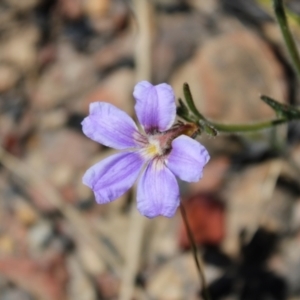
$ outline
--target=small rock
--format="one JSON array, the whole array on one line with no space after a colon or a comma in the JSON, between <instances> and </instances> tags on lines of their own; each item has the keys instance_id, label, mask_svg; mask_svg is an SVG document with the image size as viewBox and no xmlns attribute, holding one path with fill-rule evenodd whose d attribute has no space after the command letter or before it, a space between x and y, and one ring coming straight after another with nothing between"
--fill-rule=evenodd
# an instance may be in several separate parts
<instances>
[{"instance_id":1,"label":"small rock","mask_svg":"<svg viewBox=\"0 0 300 300\"><path fill-rule=\"evenodd\" d=\"M7 137L10 135L15 134L15 123L12 117L6 114L2 114L1 116L0 114L0 140L1 144L4 144L5 142L6 137Z\"/></svg>"},{"instance_id":2,"label":"small rock","mask_svg":"<svg viewBox=\"0 0 300 300\"><path fill-rule=\"evenodd\" d=\"M299 168L300 166L300 142L299 144L293 147L291 155L292 162Z\"/></svg>"},{"instance_id":3,"label":"small rock","mask_svg":"<svg viewBox=\"0 0 300 300\"><path fill-rule=\"evenodd\" d=\"M82 106L81 111L84 111L87 115L89 104L96 101L103 101L108 102L131 115L133 114L133 96L132 96L135 74L132 70L126 68L122 68L115 72L104 80L93 90L86 96Z\"/></svg>"},{"instance_id":4,"label":"small rock","mask_svg":"<svg viewBox=\"0 0 300 300\"><path fill-rule=\"evenodd\" d=\"M153 2L157 5L173 6L175 6L180 4L185 1L183 0L154 0Z\"/></svg>"},{"instance_id":5,"label":"small rock","mask_svg":"<svg viewBox=\"0 0 300 300\"><path fill-rule=\"evenodd\" d=\"M84 11L89 17L93 18L97 18L102 17L107 14L112 2L113 1L107 0L100 0L102 1L96 0L83 0L82 3Z\"/></svg>"},{"instance_id":6,"label":"small rock","mask_svg":"<svg viewBox=\"0 0 300 300\"><path fill-rule=\"evenodd\" d=\"M62 129L52 132L48 132L41 135L41 142L40 146L47 164L55 165L62 164L71 166L74 168L86 167L91 156L96 153L99 148L99 144L85 137L84 135L70 129ZM65 174L69 174L68 170Z\"/></svg>"},{"instance_id":7,"label":"small rock","mask_svg":"<svg viewBox=\"0 0 300 300\"><path fill-rule=\"evenodd\" d=\"M163 265L152 274L151 275L147 284L147 291L153 299L167 300L194 299L199 299L197 296L198 292L201 287L199 287L199 278L193 257L191 253L186 253L176 257L166 264ZM206 265L204 270L205 276L209 273L216 273L211 271ZM216 274L214 275L209 275L210 278L216 277Z\"/></svg>"},{"instance_id":8,"label":"small rock","mask_svg":"<svg viewBox=\"0 0 300 300\"><path fill-rule=\"evenodd\" d=\"M38 4L39 0L24 0L20 1L16 0L4 0L11 8L18 11L22 11L22 12L31 10Z\"/></svg>"},{"instance_id":9,"label":"small rock","mask_svg":"<svg viewBox=\"0 0 300 300\"><path fill-rule=\"evenodd\" d=\"M57 129L66 123L67 119L67 113L65 109L56 109L54 110L48 111L40 114L39 117L39 121L38 125L41 130L52 130Z\"/></svg>"},{"instance_id":10,"label":"small rock","mask_svg":"<svg viewBox=\"0 0 300 300\"><path fill-rule=\"evenodd\" d=\"M6 65L0 65L0 92L4 92L14 87L20 77L20 75L13 67Z\"/></svg>"},{"instance_id":11,"label":"small rock","mask_svg":"<svg viewBox=\"0 0 300 300\"><path fill-rule=\"evenodd\" d=\"M299 251L296 250L298 250L300 245L300 241L299 236L298 237L291 239L289 239L282 243L281 248L281 258L283 263L280 270L284 275L286 278L288 283L289 289L291 294L298 294L299 296L300 290L299 284L300 278L300 260Z\"/></svg>"},{"instance_id":12,"label":"small rock","mask_svg":"<svg viewBox=\"0 0 300 300\"><path fill-rule=\"evenodd\" d=\"M172 257L178 253L178 223L179 215L171 219L165 218L159 218L150 221L151 223L147 224L147 230L145 234L147 236L145 249L143 252L143 258L150 266L154 266L171 257Z\"/></svg>"},{"instance_id":13,"label":"small rock","mask_svg":"<svg viewBox=\"0 0 300 300\"><path fill-rule=\"evenodd\" d=\"M129 15L129 11L128 6L125 1L111 1L103 0L99 1L95 0L86 0L84 5L85 11L89 17L89 20L93 29L99 34L107 36L111 36L125 27L126 27Z\"/></svg>"},{"instance_id":14,"label":"small rock","mask_svg":"<svg viewBox=\"0 0 300 300\"><path fill-rule=\"evenodd\" d=\"M198 10L207 14L211 14L215 13L218 7L218 1L216 0L207 1L205 0L188 0L186 1L190 4L189 5Z\"/></svg>"},{"instance_id":15,"label":"small rock","mask_svg":"<svg viewBox=\"0 0 300 300\"><path fill-rule=\"evenodd\" d=\"M205 28L205 19L195 12L190 12L188 18L186 14L159 14L157 18L157 31L154 42L156 47L153 47L152 66L153 77L156 82L163 82L169 80L170 75L172 75L174 68L184 61L190 58L201 41L206 42L207 39L206 34L206 30L199 30L199 28Z\"/></svg>"},{"instance_id":16,"label":"small rock","mask_svg":"<svg viewBox=\"0 0 300 300\"><path fill-rule=\"evenodd\" d=\"M50 223L46 221L40 221L30 228L28 236L30 249L31 249L32 253L40 252L44 244L53 234L53 229Z\"/></svg>"},{"instance_id":17,"label":"small rock","mask_svg":"<svg viewBox=\"0 0 300 300\"><path fill-rule=\"evenodd\" d=\"M295 203L294 208L292 212L291 223L291 229L294 230L300 230L300 199L298 199Z\"/></svg>"},{"instance_id":18,"label":"small rock","mask_svg":"<svg viewBox=\"0 0 300 300\"><path fill-rule=\"evenodd\" d=\"M12 254L14 252L15 246L15 242L11 236L6 234L2 234L4 235L0 235L0 251L1 255L5 255Z\"/></svg>"},{"instance_id":19,"label":"small rock","mask_svg":"<svg viewBox=\"0 0 300 300\"><path fill-rule=\"evenodd\" d=\"M79 176L75 182L75 187L74 187L76 190L76 194L79 200L86 201L92 197L94 197L94 195L92 195L92 190L83 184L82 183L82 176Z\"/></svg>"},{"instance_id":20,"label":"small rock","mask_svg":"<svg viewBox=\"0 0 300 300\"><path fill-rule=\"evenodd\" d=\"M220 156L212 159L209 162L205 167L203 171L203 178L199 181L195 183L189 183L189 193L193 194L201 192L203 193L208 192L215 192L219 190L224 182L226 173L230 166L230 162L229 158L224 156Z\"/></svg>"},{"instance_id":21,"label":"small rock","mask_svg":"<svg viewBox=\"0 0 300 300\"><path fill-rule=\"evenodd\" d=\"M76 20L82 17L83 13L82 6L80 2L80 0L59 0L59 11L62 15L64 17L69 20Z\"/></svg>"},{"instance_id":22,"label":"small rock","mask_svg":"<svg viewBox=\"0 0 300 300\"><path fill-rule=\"evenodd\" d=\"M2 300L31 300L33 299L31 295L23 290L17 288L17 287L14 287L6 289L0 295Z\"/></svg>"},{"instance_id":23,"label":"small rock","mask_svg":"<svg viewBox=\"0 0 300 300\"><path fill-rule=\"evenodd\" d=\"M16 216L21 223L25 226L30 226L34 224L38 219L38 217L37 213L33 208L33 207L29 205L26 201L21 198L18 198L17 201L15 201L14 209Z\"/></svg>"},{"instance_id":24,"label":"small rock","mask_svg":"<svg viewBox=\"0 0 300 300\"><path fill-rule=\"evenodd\" d=\"M239 172L235 175L231 175L227 180L228 184L224 194L227 209L226 228L226 235L223 245L226 252L233 255L238 253L239 249L239 237L241 230L246 230L250 235L256 231L259 226L263 226L277 232L285 232L291 227L291 214L293 207L293 202L294 196L279 188L276 188L276 183L282 169L282 162L279 160L273 160L256 165Z\"/></svg>"},{"instance_id":25,"label":"small rock","mask_svg":"<svg viewBox=\"0 0 300 300\"><path fill-rule=\"evenodd\" d=\"M55 166L49 177L49 178L54 185L59 188L60 188L68 184L72 181L74 174L74 170L69 164L65 163L60 163L62 164L55 165Z\"/></svg>"},{"instance_id":26,"label":"small rock","mask_svg":"<svg viewBox=\"0 0 300 300\"><path fill-rule=\"evenodd\" d=\"M101 72L116 66L121 62L128 61L133 61L133 58L135 42L136 37L130 32L125 32L119 35L108 44L104 47L101 48L94 53L92 58L93 62L97 69Z\"/></svg>"},{"instance_id":27,"label":"small rock","mask_svg":"<svg viewBox=\"0 0 300 300\"><path fill-rule=\"evenodd\" d=\"M111 299L115 298L119 295L120 285L120 279L113 275L113 274L107 272L102 274L97 277L96 282L100 291L101 291L101 295L106 299Z\"/></svg>"},{"instance_id":28,"label":"small rock","mask_svg":"<svg viewBox=\"0 0 300 300\"><path fill-rule=\"evenodd\" d=\"M78 53L67 43L62 43L58 45L57 54L57 61L50 66L42 75L35 90L33 91L31 96L34 107L39 109L45 111L64 103L68 101L72 102L78 98L81 93L86 93L86 89L92 87L96 81L96 75L94 66L92 65L92 61L87 57Z\"/></svg>"},{"instance_id":29,"label":"small rock","mask_svg":"<svg viewBox=\"0 0 300 300\"><path fill-rule=\"evenodd\" d=\"M4 276L15 285L20 287L32 294L38 299L53 300L53 299L60 300L66 300L65 287L67 276L63 260L57 261L55 266L53 262L44 262L43 266L35 261L25 257L8 257L0 259L0 267L1 273Z\"/></svg>"},{"instance_id":30,"label":"small rock","mask_svg":"<svg viewBox=\"0 0 300 300\"><path fill-rule=\"evenodd\" d=\"M205 244L214 245L219 245L222 241L225 235L225 205L215 196L207 194L195 194L185 200L183 204L187 215L191 230L193 234L195 241L197 245ZM184 223L182 220L181 224L179 236L179 243L182 248L189 248L192 246L188 237Z\"/></svg>"},{"instance_id":31,"label":"small rock","mask_svg":"<svg viewBox=\"0 0 300 300\"><path fill-rule=\"evenodd\" d=\"M32 26L27 26L22 29L22 33L19 32L7 37L5 43L2 43L2 47L0 49L0 59L5 62L16 66L20 70L25 73L32 70L36 67L37 57L37 51L36 44L38 40L40 35L39 31L36 27Z\"/></svg>"},{"instance_id":32,"label":"small rock","mask_svg":"<svg viewBox=\"0 0 300 300\"><path fill-rule=\"evenodd\" d=\"M207 41L202 48L200 48L192 60L191 60L179 71L174 75L173 84L178 95L182 96L182 85L185 81L189 83L197 106L206 117L211 118L219 122L242 123L274 117L274 111L259 99L259 95L264 94L284 102L287 96L287 86L284 77L284 70L269 47L263 40L247 30L240 30L233 33L229 33L218 36Z\"/></svg>"}]
</instances>

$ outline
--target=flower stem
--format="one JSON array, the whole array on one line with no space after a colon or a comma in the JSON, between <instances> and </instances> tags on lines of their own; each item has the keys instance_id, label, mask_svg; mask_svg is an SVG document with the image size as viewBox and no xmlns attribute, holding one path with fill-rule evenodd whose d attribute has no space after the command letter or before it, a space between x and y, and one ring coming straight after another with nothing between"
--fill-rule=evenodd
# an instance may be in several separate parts
<instances>
[{"instance_id":1,"label":"flower stem","mask_svg":"<svg viewBox=\"0 0 300 300\"><path fill-rule=\"evenodd\" d=\"M182 217L192 248L193 255L194 259L197 269L200 279L203 291L203 298L206 300L210 300L210 298L204 273L204 265L202 260L201 257L199 257L196 244L188 220L187 216L186 211L182 202L180 204L180 209Z\"/></svg>"},{"instance_id":2,"label":"flower stem","mask_svg":"<svg viewBox=\"0 0 300 300\"><path fill-rule=\"evenodd\" d=\"M210 120L210 123L217 131L222 132L234 133L237 132L248 132L266 129L271 127L285 123L289 121L288 119L284 118L280 119L277 119L261 122L250 124L223 124L212 122Z\"/></svg>"},{"instance_id":3,"label":"flower stem","mask_svg":"<svg viewBox=\"0 0 300 300\"><path fill-rule=\"evenodd\" d=\"M300 58L299 53L297 49L296 44L292 35L289 28L287 19L284 8L283 1L281 0L273 0L273 5L275 14L279 25L286 45L291 58L293 62L293 65L296 71L299 78L300 78Z\"/></svg>"}]
</instances>

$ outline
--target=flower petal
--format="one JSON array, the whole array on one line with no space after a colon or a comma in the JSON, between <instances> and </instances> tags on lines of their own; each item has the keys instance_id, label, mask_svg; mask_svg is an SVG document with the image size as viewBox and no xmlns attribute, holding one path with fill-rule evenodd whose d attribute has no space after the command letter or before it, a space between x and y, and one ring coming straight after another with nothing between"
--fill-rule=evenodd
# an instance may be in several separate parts
<instances>
[{"instance_id":1,"label":"flower petal","mask_svg":"<svg viewBox=\"0 0 300 300\"><path fill-rule=\"evenodd\" d=\"M175 177L172 173L161 161L157 160L153 160L148 165L139 182L137 192L137 207L141 214L147 217L152 218L161 215L168 217L172 217L175 213L177 208L179 205L179 189L177 181Z\"/></svg>"},{"instance_id":2,"label":"flower petal","mask_svg":"<svg viewBox=\"0 0 300 300\"><path fill-rule=\"evenodd\" d=\"M117 153L109 157L96 164L87 170L83 178L83 183L91 188L95 192L96 201L100 204L106 203L116 199L126 192L133 184L137 177L144 163L144 161L138 153L133 152Z\"/></svg>"},{"instance_id":3,"label":"flower petal","mask_svg":"<svg viewBox=\"0 0 300 300\"><path fill-rule=\"evenodd\" d=\"M181 179L185 181L191 182L195 182L199 180L202 176L202 172L205 165L208 161L210 157L206 149L200 143L185 135L182 135L173 140L172 145L172 149L166 161L167 167L177 176Z\"/></svg>"},{"instance_id":4,"label":"flower petal","mask_svg":"<svg viewBox=\"0 0 300 300\"><path fill-rule=\"evenodd\" d=\"M136 85L133 94L136 100L135 110L140 123L144 128L147 133L157 130L164 131L170 128L174 121L176 116L176 111L175 96L173 90L171 86L165 83L154 86L150 83L146 81L142 81Z\"/></svg>"},{"instance_id":5,"label":"flower petal","mask_svg":"<svg viewBox=\"0 0 300 300\"><path fill-rule=\"evenodd\" d=\"M137 127L133 120L127 114L116 107L108 103L104 102L95 102L90 104L90 115L84 119L82 123L83 129L84 134L93 140L98 142L106 146L111 147L117 149L124 149L132 147L136 147L135 137L141 134L137 131Z\"/></svg>"}]
</instances>

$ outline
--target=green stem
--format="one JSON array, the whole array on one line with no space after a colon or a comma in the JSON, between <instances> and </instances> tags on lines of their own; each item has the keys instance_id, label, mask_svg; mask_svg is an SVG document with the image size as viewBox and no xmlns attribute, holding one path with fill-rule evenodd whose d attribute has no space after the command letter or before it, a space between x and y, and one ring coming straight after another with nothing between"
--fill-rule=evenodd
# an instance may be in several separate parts
<instances>
[{"instance_id":1,"label":"green stem","mask_svg":"<svg viewBox=\"0 0 300 300\"><path fill-rule=\"evenodd\" d=\"M181 201L180 205L180 209L181 213L184 223L187 233L189 239L192 247L193 256L202 285L203 292L203 296L204 300L210 300L210 298L204 273L204 265L200 257L199 257L197 248L193 234L190 227L185 209L183 204Z\"/></svg>"},{"instance_id":2,"label":"green stem","mask_svg":"<svg viewBox=\"0 0 300 300\"><path fill-rule=\"evenodd\" d=\"M210 124L217 130L221 132L232 132L230 133L239 132L247 132L260 130L268 128L285 123L289 121L290 120L284 119L274 119L276 120L271 120L257 123L249 124L223 124L215 123L210 121Z\"/></svg>"},{"instance_id":3,"label":"green stem","mask_svg":"<svg viewBox=\"0 0 300 300\"><path fill-rule=\"evenodd\" d=\"M300 58L299 53L297 49L296 44L290 31L282 0L272 0L276 17L280 27L284 40L291 58L293 62L293 65L296 70L298 76L300 79Z\"/></svg>"}]
</instances>

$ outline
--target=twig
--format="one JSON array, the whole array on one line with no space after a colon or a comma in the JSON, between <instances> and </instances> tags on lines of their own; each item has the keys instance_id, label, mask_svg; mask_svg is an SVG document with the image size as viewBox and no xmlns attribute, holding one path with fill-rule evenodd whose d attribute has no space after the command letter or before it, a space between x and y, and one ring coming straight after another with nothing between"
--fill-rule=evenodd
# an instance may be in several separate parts
<instances>
[{"instance_id":1,"label":"twig","mask_svg":"<svg viewBox=\"0 0 300 300\"><path fill-rule=\"evenodd\" d=\"M135 201L131 207L130 223L129 228L129 235L127 241L127 251L125 256L126 262L126 266L123 274L119 300L131 300L134 292L134 288L136 279L137 270L139 266L140 260L141 249L143 238L144 229L146 224L147 219L139 214L136 208Z\"/></svg>"},{"instance_id":2,"label":"twig","mask_svg":"<svg viewBox=\"0 0 300 300\"><path fill-rule=\"evenodd\" d=\"M133 0L133 4L134 14L136 19L137 25L137 34L135 52L136 74L136 81L145 80L151 80L152 74L151 66L152 56L152 28L151 23L153 19L152 14L152 8L151 4L149 0Z\"/></svg>"},{"instance_id":3,"label":"twig","mask_svg":"<svg viewBox=\"0 0 300 300\"><path fill-rule=\"evenodd\" d=\"M137 33L135 53L136 73L136 81L145 80L151 80L151 52L152 40L151 36L152 8L150 1L146 0L132 0L133 5L134 15L136 19L138 32ZM142 242L146 219L139 214L136 209L135 196L131 210L130 223L128 241L128 247L126 257L125 256L126 263L123 274L119 298L119 300L131 300L133 297L137 271L139 266Z\"/></svg>"}]
</instances>

